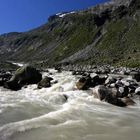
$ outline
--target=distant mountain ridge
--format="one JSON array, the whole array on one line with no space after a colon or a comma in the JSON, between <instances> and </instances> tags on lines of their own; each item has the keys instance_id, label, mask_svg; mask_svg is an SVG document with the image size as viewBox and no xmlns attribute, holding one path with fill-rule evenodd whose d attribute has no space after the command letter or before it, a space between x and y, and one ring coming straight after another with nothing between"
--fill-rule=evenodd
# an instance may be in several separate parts
<instances>
[{"instance_id":1,"label":"distant mountain ridge","mask_svg":"<svg viewBox=\"0 0 140 140\"><path fill-rule=\"evenodd\" d=\"M34 63L38 62L41 63L45 63L46 65L63 64L67 63L92 64L102 65L103 64L108 64L121 66L136 67L140 67L140 23L140 0L113 0L103 4L88 8L84 10L60 13L49 17L48 21L49 22L35 29L22 33L12 33L4 34L0 36L0 59L4 61L7 60L29 62Z\"/></svg>"}]
</instances>

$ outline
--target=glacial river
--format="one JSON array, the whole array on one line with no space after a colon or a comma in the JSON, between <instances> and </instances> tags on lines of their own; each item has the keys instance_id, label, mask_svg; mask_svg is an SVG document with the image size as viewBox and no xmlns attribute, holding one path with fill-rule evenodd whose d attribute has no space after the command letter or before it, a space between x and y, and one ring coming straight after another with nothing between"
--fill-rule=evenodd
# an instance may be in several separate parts
<instances>
[{"instance_id":1,"label":"glacial river","mask_svg":"<svg viewBox=\"0 0 140 140\"><path fill-rule=\"evenodd\" d=\"M75 83L78 78L74 76L69 72L55 73L57 72L51 69L52 75L51 75L55 80L59 81L50 88L36 89L37 85L30 85L26 88L22 88L22 90L18 91L12 91L5 89L1 87L0 90L0 140L140 140L140 101L136 100L137 104L135 106L123 108L111 105L93 98L91 90L85 91L80 91L75 89ZM48 75L48 73L44 73L43 76ZM66 101L66 96L68 97L67 101Z\"/></svg>"}]
</instances>

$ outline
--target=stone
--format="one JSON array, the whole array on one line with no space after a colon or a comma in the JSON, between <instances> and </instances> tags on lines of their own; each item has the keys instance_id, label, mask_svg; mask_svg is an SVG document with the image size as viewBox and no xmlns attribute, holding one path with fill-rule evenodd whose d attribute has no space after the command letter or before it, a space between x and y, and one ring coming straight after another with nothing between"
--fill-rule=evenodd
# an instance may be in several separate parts
<instances>
[{"instance_id":1,"label":"stone","mask_svg":"<svg viewBox=\"0 0 140 140\"><path fill-rule=\"evenodd\" d=\"M4 88L10 89L16 91L21 89L22 87L23 86L16 81L9 81L4 83Z\"/></svg>"},{"instance_id":2,"label":"stone","mask_svg":"<svg viewBox=\"0 0 140 140\"><path fill-rule=\"evenodd\" d=\"M138 87L135 91L136 96L137 95L140 95L140 87Z\"/></svg>"},{"instance_id":3,"label":"stone","mask_svg":"<svg viewBox=\"0 0 140 140\"><path fill-rule=\"evenodd\" d=\"M122 87L119 87L118 89L119 93L119 97L124 97L128 96L129 92L129 88L126 86Z\"/></svg>"},{"instance_id":4,"label":"stone","mask_svg":"<svg viewBox=\"0 0 140 140\"><path fill-rule=\"evenodd\" d=\"M76 75L76 71L72 71L72 75Z\"/></svg>"},{"instance_id":5,"label":"stone","mask_svg":"<svg viewBox=\"0 0 140 140\"><path fill-rule=\"evenodd\" d=\"M58 80L51 80L51 84L57 84L58 82Z\"/></svg>"},{"instance_id":6,"label":"stone","mask_svg":"<svg viewBox=\"0 0 140 140\"><path fill-rule=\"evenodd\" d=\"M122 79L121 81L124 86L130 86L130 84L129 80Z\"/></svg>"},{"instance_id":7,"label":"stone","mask_svg":"<svg viewBox=\"0 0 140 140\"><path fill-rule=\"evenodd\" d=\"M36 84L42 80L42 76L40 72L34 68L30 66L26 66L22 67L17 70L16 71L14 75L10 80L11 81L16 81L21 84L25 84L23 85L28 84Z\"/></svg>"},{"instance_id":8,"label":"stone","mask_svg":"<svg viewBox=\"0 0 140 140\"><path fill-rule=\"evenodd\" d=\"M133 105L136 103L129 97L124 97L120 99L126 106Z\"/></svg>"},{"instance_id":9,"label":"stone","mask_svg":"<svg viewBox=\"0 0 140 140\"><path fill-rule=\"evenodd\" d=\"M91 73L90 76L92 79L95 78L99 78L98 74L94 73Z\"/></svg>"},{"instance_id":10,"label":"stone","mask_svg":"<svg viewBox=\"0 0 140 140\"><path fill-rule=\"evenodd\" d=\"M96 95L102 102L102 100L106 100L106 97L112 94L110 90L107 90L109 89L104 86L99 86L98 88L98 92L95 93L98 95Z\"/></svg>"},{"instance_id":11,"label":"stone","mask_svg":"<svg viewBox=\"0 0 140 140\"><path fill-rule=\"evenodd\" d=\"M91 82L91 79L87 77L82 77L82 79L81 77L77 83L76 82L76 87L80 90L86 90L90 87L89 83Z\"/></svg>"},{"instance_id":12,"label":"stone","mask_svg":"<svg viewBox=\"0 0 140 140\"><path fill-rule=\"evenodd\" d=\"M53 78L49 77L46 76L45 78L41 80L38 84L38 89L51 87L51 80L52 82Z\"/></svg>"},{"instance_id":13,"label":"stone","mask_svg":"<svg viewBox=\"0 0 140 140\"><path fill-rule=\"evenodd\" d=\"M0 86L4 86L4 83L8 81L12 76L13 75L9 72L3 72L5 73L0 73Z\"/></svg>"},{"instance_id":14,"label":"stone","mask_svg":"<svg viewBox=\"0 0 140 140\"><path fill-rule=\"evenodd\" d=\"M10 89L14 90L18 90L25 85L32 84L36 84L41 81L42 77L41 73L37 70L34 68L30 66L24 66L22 67L18 69L17 69L15 73L9 81L5 83L4 87Z\"/></svg>"},{"instance_id":15,"label":"stone","mask_svg":"<svg viewBox=\"0 0 140 140\"><path fill-rule=\"evenodd\" d=\"M124 86L122 82L120 81L122 80L117 80L115 84L116 85L116 89L117 88Z\"/></svg>"},{"instance_id":16,"label":"stone","mask_svg":"<svg viewBox=\"0 0 140 140\"><path fill-rule=\"evenodd\" d=\"M109 87L114 88L117 86L115 85L117 84L113 83L109 85Z\"/></svg>"},{"instance_id":17,"label":"stone","mask_svg":"<svg viewBox=\"0 0 140 140\"><path fill-rule=\"evenodd\" d=\"M128 97L118 98L117 95L117 90L111 90L108 88L104 86L98 86L94 88L93 89L93 93L94 97L99 99L99 100L107 102L113 105L120 106L120 107L124 107L128 105L133 105L135 102L131 99Z\"/></svg>"},{"instance_id":18,"label":"stone","mask_svg":"<svg viewBox=\"0 0 140 140\"><path fill-rule=\"evenodd\" d=\"M106 79L105 84L107 85L108 84L112 84L116 82L117 80L117 79L110 76Z\"/></svg>"},{"instance_id":19,"label":"stone","mask_svg":"<svg viewBox=\"0 0 140 140\"><path fill-rule=\"evenodd\" d=\"M5 79L0 78L0 86L3 86L6 81Z\"/></svg>"},{"instance_id":20,"label":"stone","mask_svg":"<svg viewBox=\"0 0 140 140\"><path fill-rule=\"evenodd\" d=\"M135 78L137 82L140 82L140 72L132 72L129 74L133 76L132 77L134 80Z\"/></svg>"}]
</instances>

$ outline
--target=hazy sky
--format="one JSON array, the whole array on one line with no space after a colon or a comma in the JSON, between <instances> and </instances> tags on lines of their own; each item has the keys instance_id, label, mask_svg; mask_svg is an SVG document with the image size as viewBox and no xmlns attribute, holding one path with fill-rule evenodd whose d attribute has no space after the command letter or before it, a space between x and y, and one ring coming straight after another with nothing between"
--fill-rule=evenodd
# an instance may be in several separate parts
<instances>
[{"instance_id":1,"label":"hazy sky","mask_svg":"<svg viewBox=\"0 0 140 140\"><path fill-rule=\"evenodd\" d=\"M42 24L46 23L49 16L60 12L63 11L69 11L82 9L95 5L95 4L107 1L108 0L0 0L0 34L4 33L18 31L16 32L21 32L26 31L39 26Z\"/></svg>"}]
</instances>

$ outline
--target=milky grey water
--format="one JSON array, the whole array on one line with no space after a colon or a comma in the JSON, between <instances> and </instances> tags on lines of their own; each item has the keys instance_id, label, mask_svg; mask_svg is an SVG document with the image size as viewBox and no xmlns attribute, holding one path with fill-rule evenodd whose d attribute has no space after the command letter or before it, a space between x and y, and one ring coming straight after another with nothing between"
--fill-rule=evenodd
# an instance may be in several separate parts
<instances>
[{"instance_id":1,"label":"milky grey water","mask_svg":"<svg viewBox=\"0 0 140 140\"><path fill-rule=\"evenodd\" d=\"M81 91L75 90L75 82L77 79L76 77L72 76L70 72L57 73L53 69L52 71L54 80L58 80L58 83L47 89L44 88L39 90L36 89L37 85L32 85L19 91L12 91L0 88L0 140L73 140L125 140L140 140L140 101L136 100L137 104L132 107L122 108L118 107L105 103L93 98L91 90L85 91ZM63 95L69 96L67 102L65 102L65 98ZM44 76L48 74L45 72Z\"/></svg>"}]
</instances>

